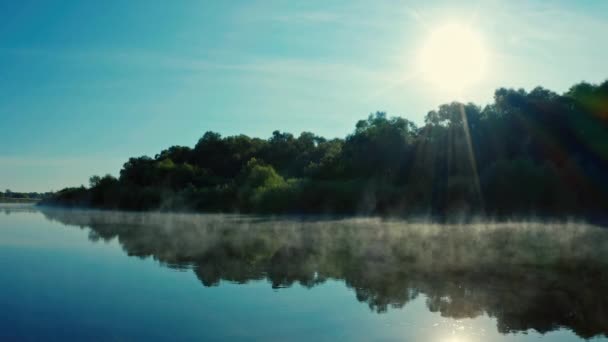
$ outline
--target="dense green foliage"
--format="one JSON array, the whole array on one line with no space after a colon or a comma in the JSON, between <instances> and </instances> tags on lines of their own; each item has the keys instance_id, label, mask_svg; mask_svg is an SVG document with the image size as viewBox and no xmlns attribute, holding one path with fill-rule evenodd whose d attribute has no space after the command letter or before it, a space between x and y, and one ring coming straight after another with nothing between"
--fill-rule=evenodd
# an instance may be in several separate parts
<instances>
[{"instance_id":1,"label":"dense green foliage","mask_svg":"<svg viewBox=\"0 0 608 342\"><path fill-rule=\"evenodd\" d=\"M421 128L406 119L378 112L357 123L354 132L343 139L326 139L305 131L298 136L277 131L267 140L242 135L225 137L213 132L206 132L194 147L174 146L162 151L153 158L145 156L131 159L123 166L118 179L111 176L91 177L90 188L71 188L62 190L44 203L116 209L145 210L151 209L244 212L302 213L344 213L418 215L440 217L466 217L483 214L493 216L517 215L586 216L600 215L608 205L608 82L598 85L578 83L562 96L539 87L527 93L523 90L499 89L495 92L494 102L484 108L472 104L450 103L428 113Z\"/></svg>"}]
</instances>

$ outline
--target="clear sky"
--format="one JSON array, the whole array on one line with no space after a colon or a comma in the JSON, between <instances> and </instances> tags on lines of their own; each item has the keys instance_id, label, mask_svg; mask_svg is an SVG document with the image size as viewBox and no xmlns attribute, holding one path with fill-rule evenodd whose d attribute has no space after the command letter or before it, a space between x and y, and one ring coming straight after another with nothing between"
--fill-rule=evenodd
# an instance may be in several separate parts
<instances>
[{"instance_id":1,"label":"clear sky","mask_svg":"<svg viewBox=\"0 0 608 342\"><path fill-rule=\"evenodd\" d=\"M267 138L274 129L291 132L311 131L327 137L344 136L352 131L356 121L379 109L421 123L426 112L456 98L419 76L417 57L434 29L448 23L464 23L480 36L488 58L484 77L458 94L460 99L484 105L492 100L493 91L500 86L530 89L539 84L561 93L580 80L598 83L608 78L608 1L472 1L468 2L446 1L183 1L129 0L21 1L0 0L0 188L16 191L38 191L57 190L68 185L86 184L90 174L116 173L129 156L152 155L171 145L193 145L206 130L213 130L225 135L242 133Z\"/></svg>"}]
</instances>

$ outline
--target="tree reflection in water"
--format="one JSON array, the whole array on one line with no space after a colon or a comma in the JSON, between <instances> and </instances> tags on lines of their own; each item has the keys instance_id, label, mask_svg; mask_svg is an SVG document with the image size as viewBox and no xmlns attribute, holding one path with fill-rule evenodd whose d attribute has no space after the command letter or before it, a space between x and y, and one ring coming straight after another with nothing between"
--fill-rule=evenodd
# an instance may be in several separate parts
<instances>
[{"instance_id":1,"label":"tree reflection in water","mask_svg":"<svg viewBox=\"0 0 608 342\"><path fill-rule=\"evenodd\" d=\"M401 308L420 294L426 295L428 309L450 318L473 318L484 314L497 318L497 330L504 334L534 329L542 333L565 327L584 338L608 334L608 230L584 224L507 223L460 225L407 224L401 221L370 219L301 219L224 215L156 214L55 210L46 209L42 212L51 220L90 229L90 240L108 240L116 238L129 256L152 257L168 267L192 269L204 286L217 286L222 281L245 283L252 280L267 279L274 288L288 287L295 283L311 288L329 279L340 280L355 291L357 300L364 302L374 311L380 313L387 311L389 307Z\"/></svg>"}]
</instances>

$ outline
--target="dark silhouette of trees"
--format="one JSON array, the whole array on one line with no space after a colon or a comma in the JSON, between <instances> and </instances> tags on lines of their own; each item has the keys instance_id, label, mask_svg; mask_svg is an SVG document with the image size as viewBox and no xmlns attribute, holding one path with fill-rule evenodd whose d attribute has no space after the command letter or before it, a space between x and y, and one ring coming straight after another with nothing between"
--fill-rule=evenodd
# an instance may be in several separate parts
<instances>
[{"instance_id":1,"label":"dark silhouette of trees","mask_svg":"<svg viewBox=\"0 0 608 342\"><path fill-rule=\"evenodd\" d=\"M297 136L275 130L267 140L242 135L225 137L215 132L206 132L194 147L173 146L152 157L130 158L123 166L118 179L93 177L89 189L65 189L43 203L121 209L144 210L156 209L183 210L304 213L351 213L430 216L440 218L464 219L477 215L497 217L517 215L601 217L608 205L608 82L598 85L579 83L562 95L538 87L529 92L503 88L496 90L493 103L482 108L473 104L448 103L428 113L421 128L406 119L378 112L356 123L355 130L344 139L326 139L305 131Z\"/></svg>"}]
</instances>

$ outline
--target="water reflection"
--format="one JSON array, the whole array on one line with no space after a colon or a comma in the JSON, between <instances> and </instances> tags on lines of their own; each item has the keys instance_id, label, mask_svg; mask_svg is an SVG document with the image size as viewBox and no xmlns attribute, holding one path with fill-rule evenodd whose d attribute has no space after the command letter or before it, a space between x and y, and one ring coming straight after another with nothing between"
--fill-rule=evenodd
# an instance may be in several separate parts
<instances>
[{"instance_id":1,"label":"water reflection","mask_svg":"<svg viewBox=\"0 0 608 342\"><path fill-rule=\"evenodd\" d=\"M17 212L24 213L34 213L39 211L37 207L33 204L29 203L1 203L0 201L0 212L3 212L6 216L11 215L9 214Z\"/></svg>"},{"instance_id":2,"label":"water reflection","mask_svg":"<svg viewBox=\"0 0 608 342\"><path fill-rule=\"evenodd\" d=\"M504 224L453 226L426 225L368 219L334 220L300 220L218 215L147 214L49 210L42 211L48 219L89 229L92 241L117 239L128 256L152 257L168 267L192 270L204 286L216 286L222 281L245 283L252 280L267 279L274 288L289 287L296 282L311 288L329 279L341 280L355 292L357 300L367 304L371 310L380 313L405 306L420 294L427 295L427 309L453 319L473 318L484 314L496 318L498 331L506 334L534 329L542 333L565 327L584 338L608 334L608 230L580 224Z\"/></svg>"}]
</instances>

